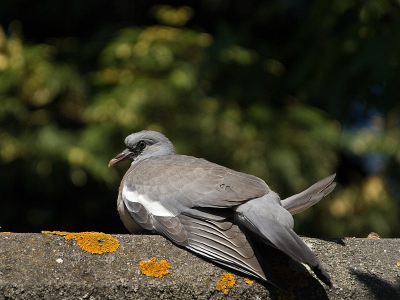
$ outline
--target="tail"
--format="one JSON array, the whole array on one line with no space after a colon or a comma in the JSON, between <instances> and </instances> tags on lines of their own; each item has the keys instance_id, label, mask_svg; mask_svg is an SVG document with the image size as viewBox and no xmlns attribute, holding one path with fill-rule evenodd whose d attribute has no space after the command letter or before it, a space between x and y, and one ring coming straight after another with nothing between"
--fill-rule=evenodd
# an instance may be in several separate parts
<instances>
[{"instance_id":1,"label":"tail","mask_svg":"<svg viewBox=\"0 0 400 300\"><path fill-rule=\"evenodd\" d=\"M307 189L300 193L292 196L281 201L283 207L287 210L293 215L298 213L308 208L317 203L324 197L330 193L336 186L336 183L333 181L336 175L337 174L333 174L319 181Z\"/></svg>"}]
</instances>

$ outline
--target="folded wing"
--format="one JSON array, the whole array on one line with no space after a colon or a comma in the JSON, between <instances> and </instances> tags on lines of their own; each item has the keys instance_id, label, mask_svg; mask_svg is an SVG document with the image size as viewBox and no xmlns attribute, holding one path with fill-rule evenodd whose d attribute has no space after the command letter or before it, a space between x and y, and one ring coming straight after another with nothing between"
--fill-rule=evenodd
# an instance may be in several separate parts
<instances>
[{"instance_id":1,"label":"folded wing","mask_svg":"<svg viewBox=\"0 0 400 300\"><path fill-rule=\"evenodd\" d=\"M269 187L264 181L254 176L234 171L202 159L187 156L177 155L169 155L171 156L154 157L144 160L137 164L132 166L125 176L124 184L127 189L140 195L146 195L153 201L159 202L164 207L171 210L174 215L193 207L211 207L218 208L233 207L241 204L250 199L261 197L269 192Z\"/></svg>"},{"instance_id":2,"label":"folded wing","mask_svg":"<svg viewBox=\"0 0 400 300\"><path fill-rule=\"evenodd\" d=\"M262 268L254 252L245 235L239 227L232 222L233 211L229 209L219 209L213 208L197 210L198 209L191 209L177 216L155 216L150 214L146 217L136 213L147 211L143 208L139 208L140 204L135 204L135 210L131 211L131 205L127 202L127 207L133 219L138 223L142 222L146 219L146 225L151 224L153 230L163 235L170 240L178 245L183 246L201 256L214 262L269 282L279 288L284 289L280 280L275 278L272 269Z\"/></svg>"},{"instance_id":3,"label":"folded wing","mask_svg":"<svg viewBox=\"0 0 400 300\"><path fill-rule=\"evenodd\" d=\"M252 200L237 208L237 213L236 217L237 223L245 229L255 234L267 244L280 250L296 261L308 264L314 271L317 276L327 285L332 286L329 274L325 270L315 255L311 250L297 235L292 229L293 223L293 219L289 212L282 207L276 205L270 197L266 196L258 199Z\"/></svg>"}]
</instances>

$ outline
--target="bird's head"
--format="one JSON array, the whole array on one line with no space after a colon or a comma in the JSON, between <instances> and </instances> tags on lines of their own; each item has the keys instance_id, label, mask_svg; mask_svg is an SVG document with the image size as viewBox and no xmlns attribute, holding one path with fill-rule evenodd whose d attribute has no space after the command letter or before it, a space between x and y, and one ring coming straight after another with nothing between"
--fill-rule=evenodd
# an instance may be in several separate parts
<instances>
[{"instance_id":1,"label":"bird's head","mask_svg":"<svg viewBox=\"0 0 400 300\"><path fill-rule=\"evenodd\" d=\"M130 160L133 162L135 162L151 157L167 155L175 154L175 150L171 142L162 134L158 132L152 131L142 131L137 133L134 133L126 137L125 142L127 148L110 161L108 165L110 167L122 161L126 160Z\"/></svg>"}]
</instances>

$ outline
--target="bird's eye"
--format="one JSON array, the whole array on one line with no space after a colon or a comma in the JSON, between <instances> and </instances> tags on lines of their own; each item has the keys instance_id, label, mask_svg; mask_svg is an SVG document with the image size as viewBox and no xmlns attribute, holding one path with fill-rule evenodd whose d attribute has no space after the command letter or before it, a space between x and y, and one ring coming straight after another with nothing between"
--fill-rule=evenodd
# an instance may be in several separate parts
<instances>
[{"instance_id":1,"label":"bird's eye","mask_svg":"<svg viewBox=\"0 0 400 300\"><path fill-rule=\"evenodd\" d=\"M143 150L146 146L147 145L145 141L142 140L138 142L137 147L141 150Z\"/></svg>"}]
</instances>

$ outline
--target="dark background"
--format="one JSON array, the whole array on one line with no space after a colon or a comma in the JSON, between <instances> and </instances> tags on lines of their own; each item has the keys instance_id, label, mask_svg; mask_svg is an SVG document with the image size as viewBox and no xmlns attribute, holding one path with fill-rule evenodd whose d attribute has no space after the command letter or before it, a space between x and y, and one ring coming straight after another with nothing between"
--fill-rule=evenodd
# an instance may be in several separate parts
<instances>
[{"instance_id":1,"label":"dark background","mask_svg":"<svg viewBox=\"0 0 400 300\"><path fill-rule=\"evenodd\" d=\"M399 188L400 136L399 119L400 9L397 1L295 1L291 0L251 1L168 1L169 6L156 1L91 1L19 1L3 0L0 4L0 119L0 225L2 231L37 232L42 230L126 232L116 212L117 189L128 163L107 169L107 162L123 149L125 135L145 129L159 130L171 139L179 153L198 156L262 178L283 197L297 193L327 175L337 172L338 186L332 194L315 207L295 217L296 230L301 235L332 237L355 236L364 237L373 230L384 237L397 237L400 233L399 210Z\"/></svg>"}]
</instances>

